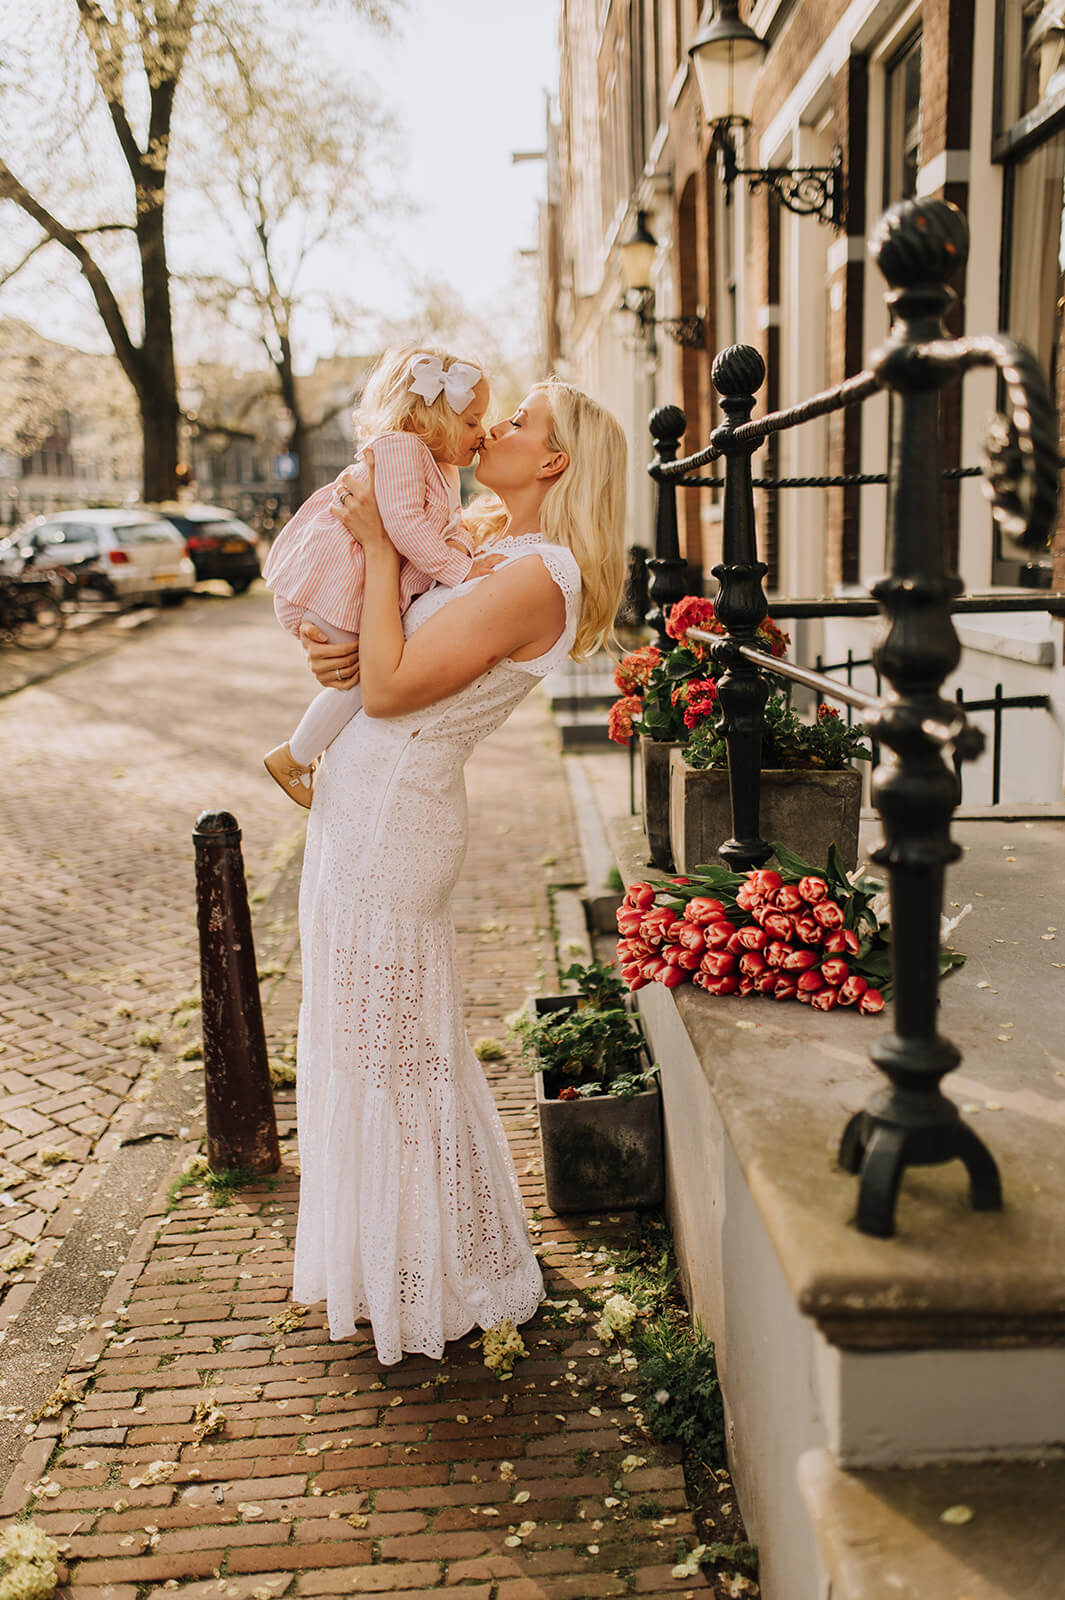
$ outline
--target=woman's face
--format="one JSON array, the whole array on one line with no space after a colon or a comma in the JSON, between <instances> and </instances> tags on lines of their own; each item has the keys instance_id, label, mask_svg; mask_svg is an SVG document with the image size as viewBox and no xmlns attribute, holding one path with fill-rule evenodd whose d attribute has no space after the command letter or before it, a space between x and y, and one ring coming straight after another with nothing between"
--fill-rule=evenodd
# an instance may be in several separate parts
<instances>
[{"instance_id":1,"label":"woman's face","mask_svg":"<svg viewBox=\"0 0 1065 1600\"><path fill-rule=\"evenodd\" d=\"M510 417L491 428L482 447L475 476L483 486L499 493L529 486L537 480L541 469L558 454L550 447L551 415L546 391L533 389L525 398Z\"/></svg>"}]
</instances>

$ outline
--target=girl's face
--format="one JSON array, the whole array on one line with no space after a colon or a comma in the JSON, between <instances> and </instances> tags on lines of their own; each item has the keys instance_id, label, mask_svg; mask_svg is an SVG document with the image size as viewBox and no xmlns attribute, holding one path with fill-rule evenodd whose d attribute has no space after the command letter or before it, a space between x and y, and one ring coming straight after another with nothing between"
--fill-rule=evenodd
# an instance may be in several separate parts
<instances>
[{"instance_id":1,"label":"girl's face","mask_svg":"<svg viewBox=\"0 0 1065 1600\"><path fill-rule=\"evenodd\" d=\"M520 489L530 485L540 476L542 468L557 456L549 444L552 421L547 394L542 390L532 390L510 417L491 428L481 450L476 476L478 483L498 493L508 489Z\"/></svg>"},{"instance_id":2,"label":"girl's face","mask_svg":"<svg viewBox=\"0 0 1065 1600\"><path fill-rule=\"evenodd\" d=\"M490 399L489 383L483 378L476 385L473 399L460 418L462 437L460 448L452 458L452 464L459 467L466 467L471 465L485 438L484 419Z\"/></svg>"}]
</instances>

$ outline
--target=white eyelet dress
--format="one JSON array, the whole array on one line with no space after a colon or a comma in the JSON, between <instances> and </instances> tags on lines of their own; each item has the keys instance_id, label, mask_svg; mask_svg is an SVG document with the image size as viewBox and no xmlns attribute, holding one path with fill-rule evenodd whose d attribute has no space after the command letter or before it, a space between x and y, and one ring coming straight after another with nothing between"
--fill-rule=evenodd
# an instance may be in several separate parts
<instances>
[{"instance_id":1,"label":"white eyelet dress","mask_svg":"<svg viewBox=\"0 0 1065 1600\"><path fill-rule=\"evenodd\" d=\"M501 539L492 547L511 561L536 554L566 597L566 627L552 649L532 661L504 660L459 692L421 711L383 720L358 712L332 744L318 770L309 820L300 907L303 978L297 1093L301 1188L292 1297L303 1304L327 1301L330 1337L343 1340L368 1318L382 1365L415 1351L440 1359L446 1342L509 1318L517 1325L531 1317L544 1293L508 1144L489 1086L467 1039L450 898L467 846L464 764L477 743L497 728L543 675L566 658L574 641L580 605L580 572L570 551L534 535ZM406 636L480 579L453 588L435 587L415 600L403 617Z\"/></svg>"}]
</instances>

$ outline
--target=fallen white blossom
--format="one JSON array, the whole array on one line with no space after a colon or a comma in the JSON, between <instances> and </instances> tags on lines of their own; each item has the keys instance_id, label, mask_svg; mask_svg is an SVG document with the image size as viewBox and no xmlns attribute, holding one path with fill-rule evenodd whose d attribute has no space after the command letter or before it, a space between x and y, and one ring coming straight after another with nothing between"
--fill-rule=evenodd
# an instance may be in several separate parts
<instances>
[{"instance_id":1,"label":"fallen white blossom","mask_svg":"<svg viewBox=\"0 0 1065 1600\"><path fill-rule=\"evenodd\" d=\"M706 1550L705 1544L699 1544L689 1553L685 1561L674 1566L670 1575L675 1578L691 1578L699 1575L701 1559Z\"/></svg>"},{"instance_id":2,"label":"fallen white blossom","mask_svg":"<svg viewBox=\"0 0 1065 1600\"><path fill-rule=\"evenodd\" d=\"M632 1301L620 1294L614 1294L606 1301L601 1314L594 1327L595 1336L605 1343L616 1337L623 1338L628 1334L639 1313Z\"/></svg>"},{"instance_id":3,"label":"fallen white blossom","mask_svg":"<svg viewBox=\"0 0 1065 1600\"><path fill-rule=\"evenodd\" d=\"M0 1600L48 1600L54 1593L57 1581L57 1544L40 1529L30 1523L9 1525L0 1538Z\"/></svg>"}]
</instances>

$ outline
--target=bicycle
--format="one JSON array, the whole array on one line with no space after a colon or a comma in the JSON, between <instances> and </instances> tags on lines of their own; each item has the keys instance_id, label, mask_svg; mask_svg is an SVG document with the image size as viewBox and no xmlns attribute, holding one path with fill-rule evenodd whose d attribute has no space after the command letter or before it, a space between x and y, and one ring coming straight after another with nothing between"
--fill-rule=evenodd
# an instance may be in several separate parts
<instances>
[{"instance_id":1,"label":"bicycle","mask_svg":"<svg viewBox=\"0 0 1065 1600\"><path fill-rule=\"evenodd\" d=\"M15 577L0 574L0 638L20 648L34 650L48 648L56 642L65 625L65 617L49 579L44 577Z\"/></svg>"}]
</instances>

